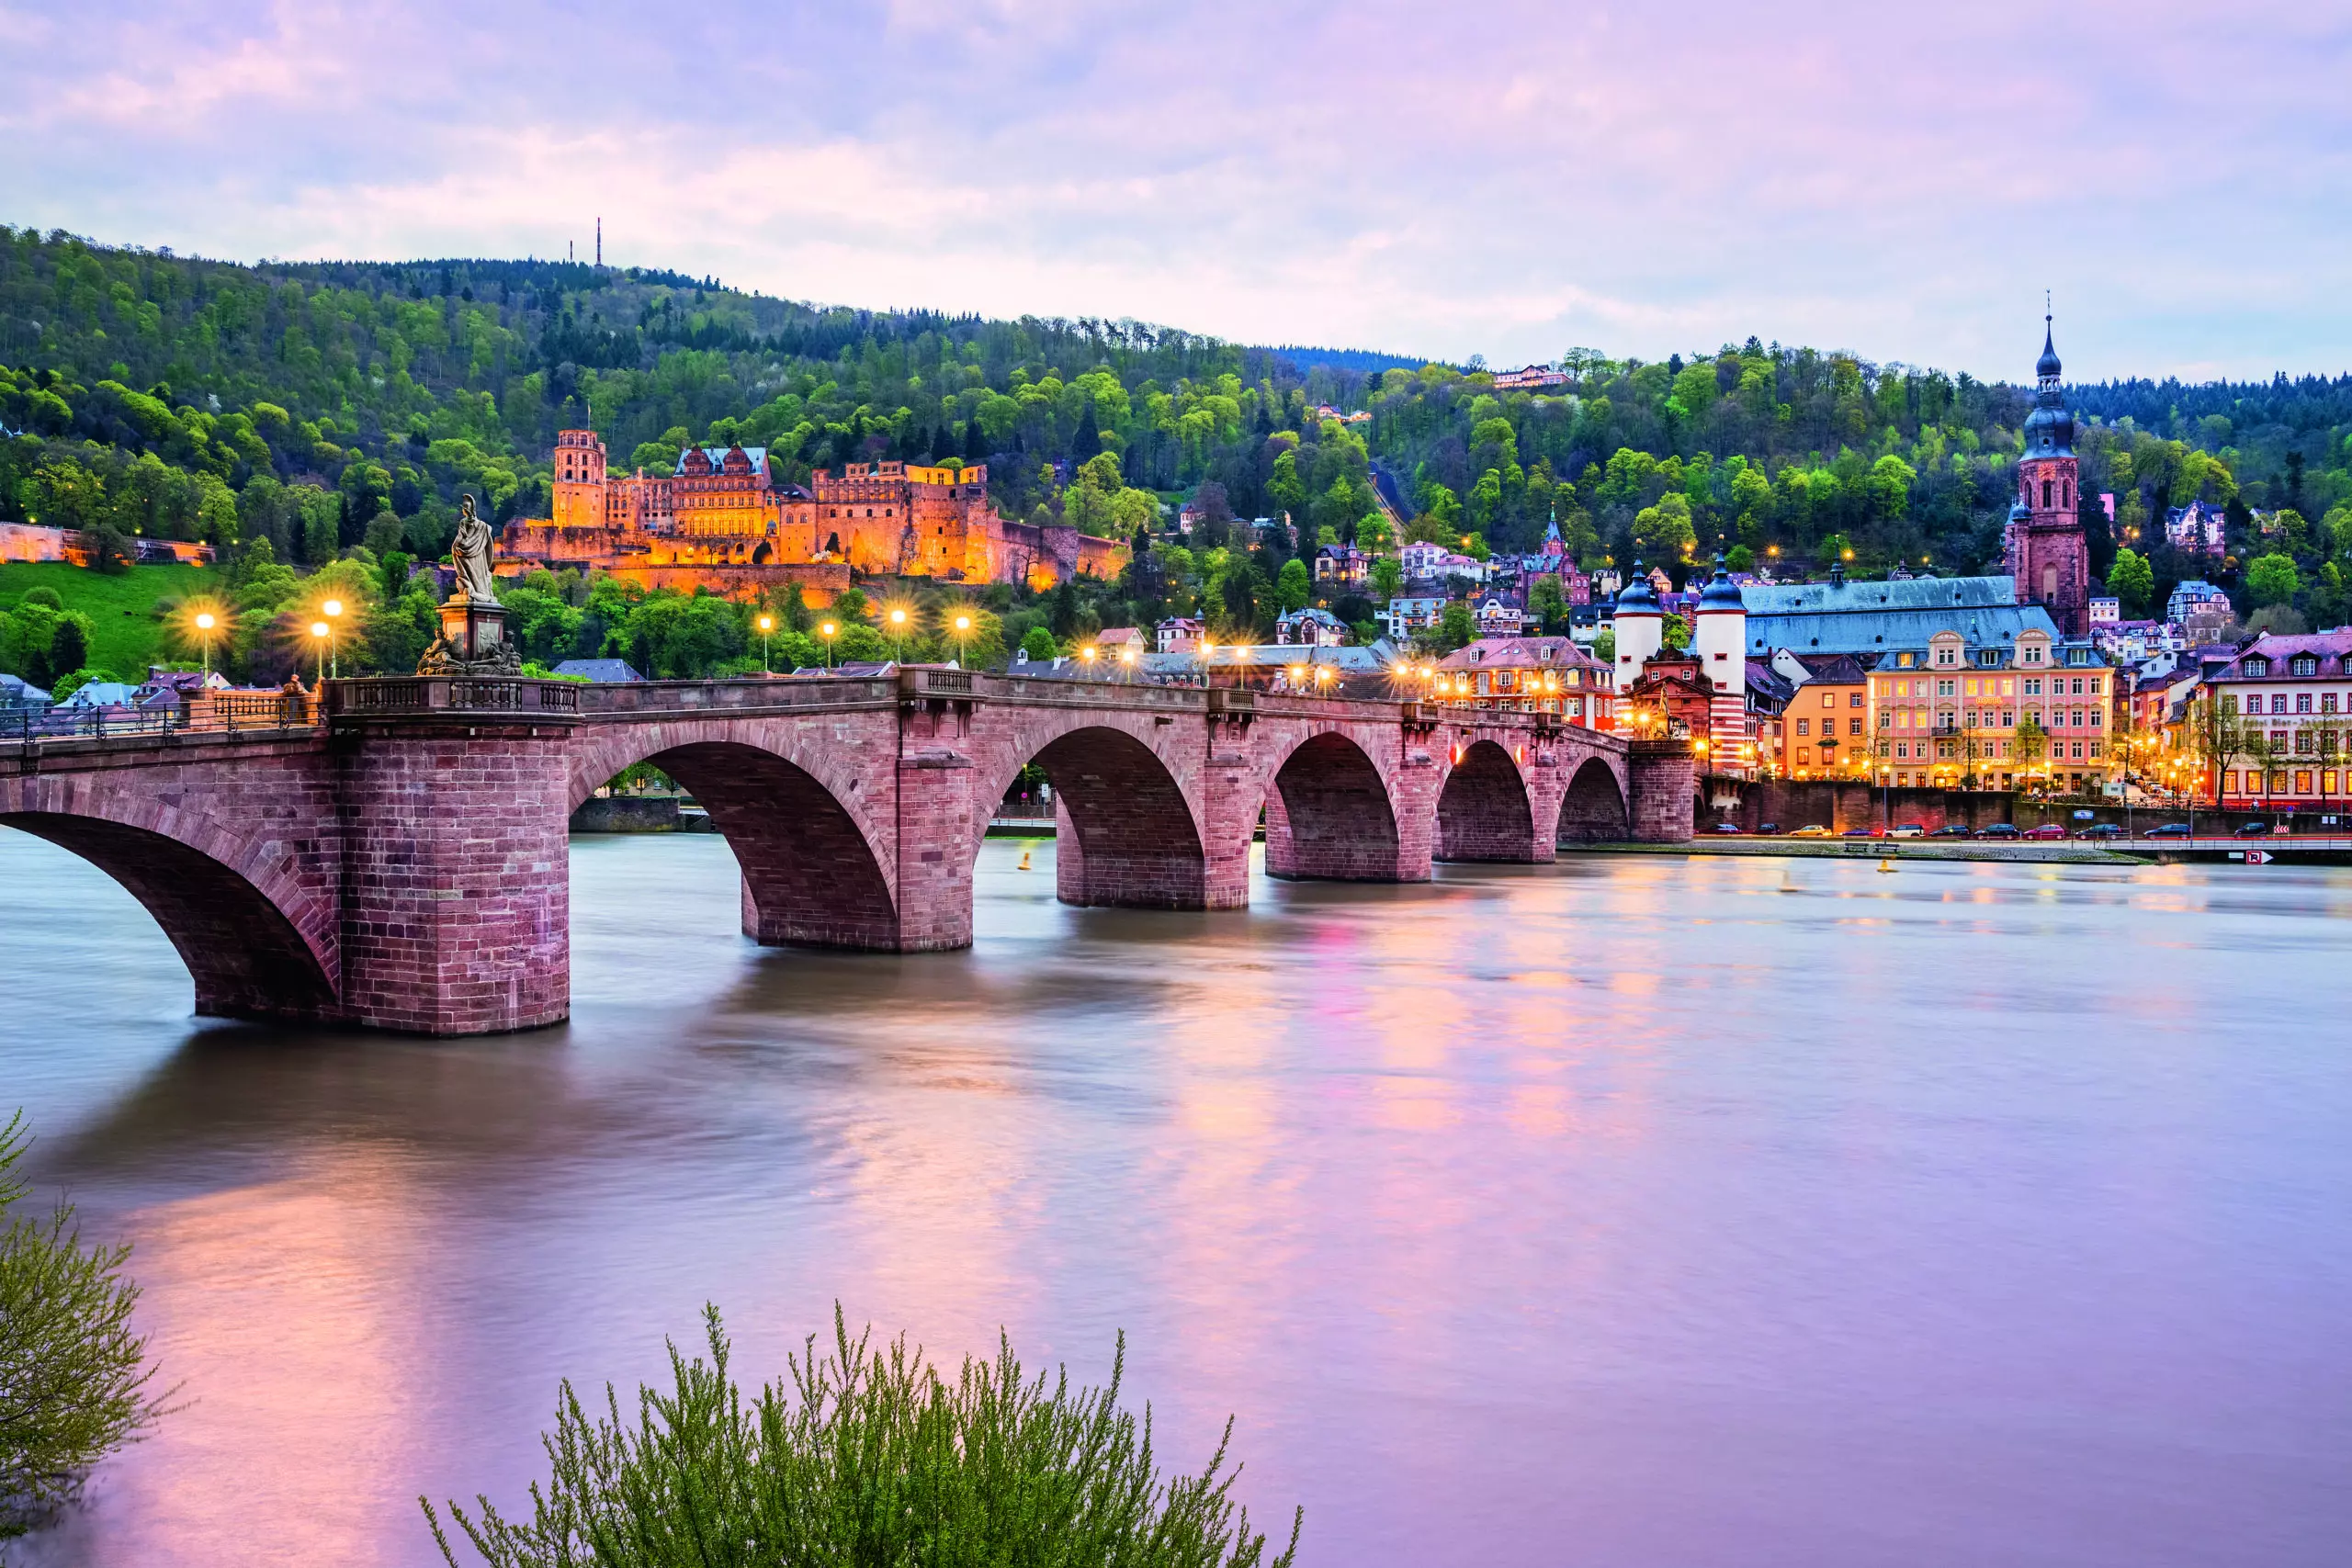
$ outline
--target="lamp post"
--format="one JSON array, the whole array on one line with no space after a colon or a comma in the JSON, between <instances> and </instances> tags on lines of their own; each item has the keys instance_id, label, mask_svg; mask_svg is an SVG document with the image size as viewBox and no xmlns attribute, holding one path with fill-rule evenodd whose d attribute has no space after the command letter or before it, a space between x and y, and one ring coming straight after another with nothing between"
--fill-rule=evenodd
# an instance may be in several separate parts
<instances>
[{"instance_id":1,"label":"lamp post","mask_svg":"<svg viewBox=\"0 0 2352 1568\"><path fill-rule=\"evenodd\" d=\"M838 630L836 624L831 621L820 623L820 633L825 642L827 653L827 669L831 669L833 662L832 654L833 641Z\"/></svg>"},{"instance_id":2,"label":"lamp post","mask_svg":"<svg viewBox=\"0 0 2352 1568\"><path fill-rule=\"evenodd\" d=\"M971 616L967 614L957 614L952 623L957 644L957 662L959 667L965 664L967 658L967 640L972 626Z\"/></svg>"},{"instance_id":3,"label":"lamp post","mask_svg":"<svg viewBox=\"0 0 2352 1568\"><path fill-rule=\"evenodd\" d=\"M344 605L340 600L330 598L322 607L326 619L328 630L329 669L331 673L339 679L339 647L334 634L335 624L343 613Z\"/></svg>"},{"instance_id":4,"label":"lamp post","mask_svg":"<svg viewBox=\"0 0 2352 1568\"><path fill-rule=\"evenodd\" d=\"M1090 675L1093 669L1097 650L1094 645L1089 644L1080 649L1081 660Z\"/></svg>"},{"instance_id":5,"label":"lamp post","mask_svg":"<svg viewBox=\"0 0 2352 1568\"><path fill-rule=\"evenodd\" d=\"M1121 663L1125 667L1124 673L1131 678L1138 657L1136 648L1131 643L1122 648L1120 655Z\"/></svg>"},{"instance_id":6,"label":"lamp post","mask_svg":"<svg viewBox=\"0 0 2352 1568\"><path fill-rule=\"evenodd\" d=\"M902 608L894 608L888 612L888 618L893 626L899 662L903 663L905 652L905 633L908 618L906 611Z\"/></svg>"},{"instance_id":7,"label":"lamp post","mask_svg":"<svg viewBox=\"0 0 2352 1568\"><path fill-rule=\"evenodd\" d=\"M758 618L757 624L763 637L763 675L772 674L770 657L770 639L774 624L772 615L763 614Z\"/></svg>"},{"instance_id":8,"label":"lamp post","mask_svg":"<svg viewBox=\"0 0 2352 1568\"><path fill-rule=\"evenodd\" d=\"M212 632L217 624L216 616L209 611L200 611L194 616L194 625L198 632L202 654L204 684L209 690L209 653Z\"/></svg>"},{"instance_id":9,"label":"lamp post","mask_svg":"<svg viewBox=\"0 0 2352 1568\"><path fill-rule=\"evenodd\" d=\"M316 657L316 681L322 682L325 677L326 653L331 628L324 619L312 623L311 630L313 639Z\"/></svg>"}]
</instances>

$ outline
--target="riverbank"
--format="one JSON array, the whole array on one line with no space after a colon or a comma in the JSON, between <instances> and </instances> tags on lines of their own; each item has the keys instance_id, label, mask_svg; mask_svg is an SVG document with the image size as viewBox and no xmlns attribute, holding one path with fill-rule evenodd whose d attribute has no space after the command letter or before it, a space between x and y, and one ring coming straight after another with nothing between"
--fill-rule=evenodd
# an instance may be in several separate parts
<instances>
[{"instance_id":1,"label":"riverbank","mask_svg":"<svg viewBox=\"0 0 2352 1568\"><path fill-rule=\"evenodd\" d=\"M1562 847L1560 853L1748 856L1838 859L1842 858L2146 865L2152 856L2126 853L2090 843L2057 840L2016 842L1902 840L1743 839L1729 837L1700 838L1679 844L1610 842Z\"/></svg>"}]
</instances>

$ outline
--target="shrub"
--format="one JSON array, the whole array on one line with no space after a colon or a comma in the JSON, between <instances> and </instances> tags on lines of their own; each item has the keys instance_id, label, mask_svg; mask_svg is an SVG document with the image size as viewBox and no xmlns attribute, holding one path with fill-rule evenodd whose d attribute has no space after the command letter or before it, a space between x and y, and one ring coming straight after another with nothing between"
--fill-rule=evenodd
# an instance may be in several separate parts
<instances>
[{"instance_id":1,"label":"shrub","mask_svg":"<svg viewBox=\"0 0 2352 1568\"><path fill-rule=\"evenodd\" d=\"M129 1327L139 1290L120 1273L131 1249L127 1245L83 1247L72 1207L62 1203L44 1219L15 1218L10 1212L26 1195L26 1186L11 1170L27 1145L20 1114L0 1128L0 1541L24 1534L77 1495L90 1468L112 1450L135 1438L166 1411L147 1391L153 1371L143 1363L146 1341Z\"/></svg>"},{"instance_id":2,"label":"shrub","mask_svg":"<svg viewBox=\"0 0 2352 1568\"><path fill-rule=\"evenodd\" d=\"M673 1391L640 1387L635 1423L625 1423L609 1384L605 1411L592 1419L566 1381L554 1433L543 1438L553 1474L533 1489L529 1524L509 1523L482 1497L478 1518L449 1504L451 1517L484 1560L499 1568L665 1568L669 1565L842 1563L936 1568L987 1564L1115 1564L1136 1568L1293 1568L1304 1511L1295 1517L1289 1545L1273 1559L1228 1495L1238 1470L1222 1474L1232 1426L1202 1474L1163 1479L1154 1461L1148 1408L1142 1421L1118 1408L1125 1337L1107 1388L1070 1393L1066 1375L1027 1382L1008 1344L990 1363L967 1359L952 1385L901 1338L882 1353L850 1337L837 1305L834 1349L820 1360L813 1336L790 1363L790 1382L764 1385L749 1404L728 1377L729 1348L716 1308L705 1308L710 1362L671 1352ZM436 1542L453 1567L458 1561L431 1503L420 1497Z\"/></svg>"}]
</instances>

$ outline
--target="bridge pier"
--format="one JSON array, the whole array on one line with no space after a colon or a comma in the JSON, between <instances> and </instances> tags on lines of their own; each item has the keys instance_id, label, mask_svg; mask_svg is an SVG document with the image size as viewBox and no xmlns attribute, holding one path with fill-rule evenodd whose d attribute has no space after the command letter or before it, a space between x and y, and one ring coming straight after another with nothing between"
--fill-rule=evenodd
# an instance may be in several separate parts
<instances>
[{"instance_id":1,"label":"bridge pier","mask_svg":"<svg viewBox=\"0 0 2352 1568\"><path fill-rule=\"evenodd\" d=\"M492 1033L560 1022L569 1012L568 719L549 716L526 720L440 715L374 717L338 728L334 739L343 843L341 1014L364 1026L436 1035Z\"/></svg>"}]
</instances>

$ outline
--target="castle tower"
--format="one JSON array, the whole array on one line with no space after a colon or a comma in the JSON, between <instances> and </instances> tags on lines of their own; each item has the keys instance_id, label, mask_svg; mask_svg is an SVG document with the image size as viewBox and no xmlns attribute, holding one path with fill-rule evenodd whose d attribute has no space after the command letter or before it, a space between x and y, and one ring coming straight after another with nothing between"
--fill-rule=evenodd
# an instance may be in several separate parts
<instances>
[{"instance_id":1,"label":"castle tower","mask_svg":"<svg viewBox=\"0 0 2352 1568\"><path fill-rule=\"evenodd\" d=\"M1746 612L1740 590L1732 581L1722 555L1716 556L1713 572L1695 608L1690 649L1712 685L1709 717L1709 772L1734 773L1746 765L1742 748L1748 742L1745 697L1746 644Z\"/></svg>"},{"instance_id":2,"label":"castle tower","mask_svg":"<svg viewBox=\"0 0 2352 1568\"><path fill-rule=\"evenodd\" d=\"M560 433L553 456L552 519L557 529L605 526L606 520L605 477L607 449L593 430L566 430Z\"/></svg>"},{"instance_id":3,"label":"castle tower","mask_svg":"<svg viewBox=\"0 0 2352 1568\"><path fill-rule=\"evenodd\" d=\"M1662 648L1663 613L1648 574L1642 563L1636 559L1617 596L1611 623L1616 660L1614 677L1620 721L1623 718L1632 689L1644 672L1645 665Z\"/></svg>"},{"instance_id":4,"label":"castle tower","mask_svg":"<svg viewBox=\"0 0 2352 1568\"><path fill-rule=\"evenodd\" d=\"M2006 530L2006 555L2016 603L2039 603L2047 609L2065 637L2087 636L2089 584L2087 547L2078 514L2078 460L2074 449L2074 420L2062 402L2061 367L2046 317L2045 345L2037 366L2038 389L2036 406L2025 422L2018 501Z\"/></svg>"}]
</instances>

